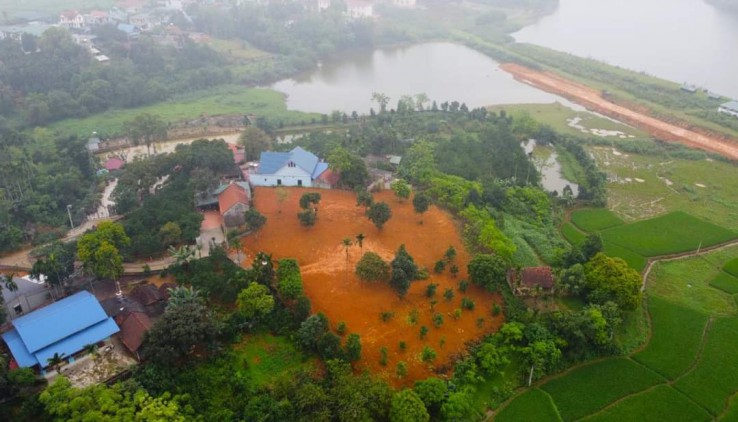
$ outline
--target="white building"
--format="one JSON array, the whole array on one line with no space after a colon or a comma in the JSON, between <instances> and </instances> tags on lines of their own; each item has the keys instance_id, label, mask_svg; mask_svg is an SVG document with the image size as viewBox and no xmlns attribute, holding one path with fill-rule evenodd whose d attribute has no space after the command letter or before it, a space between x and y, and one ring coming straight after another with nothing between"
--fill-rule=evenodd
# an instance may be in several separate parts
<instances>
[{"instance_id":1,"label":"white building","mask_svg":"<svg viewBox=\"0 0 738 422\"><path fill-rule=\"evenodd\" d=\"M396 7L405 8L415 8L417 4L417 0L392 0L392 4Z\"/></svg>"},{"instance_id":2,"label":"white building","mask_svg":"<svg viewBox=\"0 0 738 422\"><path fill-rule=\"evenodd\" d=\"M85 17L77 11L69 10L61 13L59 20L59 25L65 28L70 29L83 29L85 26Z\"/></svg>"},{"instance_id":3,"label":"white building","mask_svg":"<svg viewBox=\"0 0 738 422\"><path fill-rule=\"evenodd\" d=\"M718 109L719 112L722 113L728 114L733 116L738 117L738 101L731 101L721 105Z\"/></svg>"},{"instance_id":4,"label":"white building","mask_svg":"<svg viewBox=\"0 0 738 422\"><path fill-rule=\"evenodd\" d=\"M347 0L346 3L347 9L346 13L349 17L353 19L370 18L374 17L373 3L365 0Z\"/></svg>"},{"instance_id":5,"label":"white building","mask_svg":"<svg viewBox=\"0 0 738 422\"><path fill-rule=\"evenodd\" d=\"M312 187L315 181L328 170L328 164L319 160L317 156L299 147L295 147L291 152L262 152L258 168L249 174L249 178L252 185L257 186L297 186Z\"/></svg>"}]
</instances>

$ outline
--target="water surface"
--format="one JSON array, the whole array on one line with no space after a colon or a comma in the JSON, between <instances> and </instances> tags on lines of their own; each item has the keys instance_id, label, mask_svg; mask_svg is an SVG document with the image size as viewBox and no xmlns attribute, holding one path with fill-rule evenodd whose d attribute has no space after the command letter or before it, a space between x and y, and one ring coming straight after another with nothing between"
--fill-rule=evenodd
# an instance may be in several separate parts
<instances>
[{"instance_id":1,"label":"water surface","mask_svg":"<svg viewBox=\"0 0 738 422\"><path fill-rule=\"evenodd\" d=\"M677 82L695 84L730 97L738 98L738 15L725 12L709 5L702 0L560 0L559 9L554 13L512 35L518 41L536 44L585 57L589 57Z\"/></svg>"},{"instance_id":2,"label":"water surface","mask_svg":"<svg viewBox=\"0 0 738 422\"><path fill-rule=\"evenodd\" d=\"M308 112L329 113L333 111L368 113L371 106L378 111L378 106L370 101L373 92L384 93L391 98L388 108L395 108L401 96L423 93L440 104L445 101L465 102L470 108L479 106L520 103L552 103L557 101L568 106L573 105L564 99L518 82L509 74L501 70L498 63L481 53L467 47L451 43L428 43L406 47L383 49L353 54L335 61L325 63L317 69L295 78L278 81L270 88L286 93L288 108Z\"/></svg>"}]
</instances>

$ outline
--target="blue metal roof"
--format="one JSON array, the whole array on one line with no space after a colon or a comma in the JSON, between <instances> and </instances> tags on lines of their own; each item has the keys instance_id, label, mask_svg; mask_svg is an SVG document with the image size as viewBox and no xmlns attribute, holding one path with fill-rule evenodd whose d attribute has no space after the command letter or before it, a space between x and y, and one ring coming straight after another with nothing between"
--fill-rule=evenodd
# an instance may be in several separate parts
<instances>
[{"instance_id":1,"label":"blue metal roof","mask_svg":"<svg viewBox=\"0 0 738 422\"><path fill-rule=\"evenodd\" d=\"M290 157L290 153L282 152L262 152L259 165L258 174L273 174L286 165L286 164Z\"/></svg>"},{"instance_id":2,"label":"blue metal roof","mask_svg":"<svg viewBox=\"0 0 738 422\"><path fill-rule=\"evenodd\" d=\"M8 346L13 356L20 367L31 367L37 364L38 362L35 356L30 353L23 342L18 333L15 329L12 329L2 335L2 338Z\"/></svg>"},{"instance_id":3,"label":"blue metal roof","mask_svg":"<svg viewBox=\"0 0 738 422\"><path fill-rule=\"evenodd\" d=\"M317 178L324 172L328 169L328 163L321 162L316 165L316 166L311 176L312 180Z\"/></svg>"},{"instance_id":4,"label":"blue metal roof","mask_svg":"<svg viewBox=\"0 0 738 422\"><path fill-rule=\"evenodd\" d=\"M87 291L82 291L24 316L14 320L13 324L29 352L34 353L46 347L107 319L107 315L95 297Z\"/></svg>"},{"instance_id":5,"label":"blue metal roof","mask_svg":"<svg viewBox=\"0 0 738 422\"><path fill-rule=\"evenodd\" d=\"M301 168L306 172L312 175L319 161L318 157L311 153L305 150L298 146L293 149L290 153L291 157L290 158L297 166Z\"/></svg>"},{"instance_id":6,"label":"blue metal roof","mask_svg":"<svg viewBox=\"0 0 738 422\"><path fill-rule=\"evenodd\" d=\"M317 177L327 169L328 165L319 161L318 157L298 146L289 152L264 152L261 154L258 174L273 174L286 165L290 161L302 169L307 173L310 174L313 179Z\"/></svg>"},{"instance_id":7,"label":"blue metal roof","mask_svg":"<svg viewBox=\"0 0 738 422\"><path fill-rule=\"evenodd\" d=\"M65 358L68 357L81 350L88 344L94 344L109 337L114 334L120 331L120 329L112 318L107 318L101 322L85 329L75 334L36 352L35 356L42 368L48 365L48 360L56 353L63 354Z\"/></svg>"}]
</instances>

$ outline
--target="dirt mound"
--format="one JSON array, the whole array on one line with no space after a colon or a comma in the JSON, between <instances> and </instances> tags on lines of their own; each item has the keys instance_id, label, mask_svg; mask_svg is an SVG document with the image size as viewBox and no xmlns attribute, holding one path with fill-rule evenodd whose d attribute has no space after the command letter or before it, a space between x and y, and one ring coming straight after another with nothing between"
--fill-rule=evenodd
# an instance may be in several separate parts
<instances>
[{"instance_id":1,"label":"dirt mound","mask_svg":"<svg viewBox=\"0 0 738 422\"><path fill-rule=\"evenodd\" d=\"M244 239L244 250L251 258L258 251L272 252L275 259L290 257L296 258L300 264L306 292L313 305L313 312L323 312L328 316L334 329L338 322L345 322L349 331L360 335L363 348L361 361L356 366L383 375L397 386L430 376L436 370L448 370L454 356L465 349L465 344L497 329L503 321L503 316L491 316L493 303L502 304L501 298L471 286L464 294L457 290L458 281L467 278L466 268L470 255L464 250L456 226L449 215L433 206L421 219L414 211L410 201L398 202L390 191L374 195L376 200L388 202L394 215L380 232L364 215L364 209L356 206L355 194L349 192L333 190L318 190L323 197L318 207L318 222L311 228L301 227L297 218L299 197L312 189L289 188L287 198L280 204L274 188L256 188L254 195L255 207L268 218L266 225L258 234ZM388 261L403 242L420 267L432 268L449 246L454 246L458 254L455 261L461 272L454 279L447 270L441 275L432 274L429 279L413 283L406 297L402 301L388 285L363 283L354 275L354 267L363 252L374 251ZM460 302L464 295L475 302L475 310L464 310L458 320L454 318L454 310L461 308ZM420 354L425 346L432 347L438 355L432 366L421 361ZM428 283L437 283L436 304L431 312L431 300L424 295ZM406 361L409 375L400 381L395 375L396 363ZM431 320L434 313L442 314L444 321L440 328L435 328ZM384 345L388 350L387 366L380 365L380 349ZM442 297L445 288L453 288L456 296L449 302ZM341 241L350 237L354 243L349 249L348 260ZM379 319L382 311L394 312L394 316L388 323ZM362 248L355 244L355 237L360 232L366 236ZM421 325L428 327L429 332L423 340L419 334ZM414 309L417 314L417 324L409 322ZM403 340L407 346L403 352L398 345Z\"/></svg>"},{"instance_id":2,"label":"dirt mound","mask_svg":"<svg viewBox=\"0 0 738 422\"><path fill-rule=\"evenodd\" d=\"M738 159L738 145L726 140L704 134L653 118L644 112L631 109L611 102L601 97L599 92L586 86L571 81L549 72L536 71L517 64L508 63L501 66L506 71L512 74L518 80L546 91L560 95L570 100L583 105L589 109L634 126L662 140L679 142L690 147L697 148L716 153L734 160Z\"/></svg>"}]
</instances>

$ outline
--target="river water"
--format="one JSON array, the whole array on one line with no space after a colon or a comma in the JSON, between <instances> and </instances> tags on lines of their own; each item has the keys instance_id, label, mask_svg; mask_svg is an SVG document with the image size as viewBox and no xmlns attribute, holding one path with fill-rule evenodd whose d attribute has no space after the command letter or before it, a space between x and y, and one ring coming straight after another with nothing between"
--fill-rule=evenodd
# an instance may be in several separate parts
<instances>
[{"instance_id":1,"label":"river water","mask_svg":"<svg viewBox=\"0 0 738 422\"><path fill-rule=\"evenodd\" d=\"M517 41L536 44L584 57L589 57L677 82L695 84L727 96L738 98L738 14L731 14L715 8L700 0L561 0L556 12L512 35Z\"/></svg>"},{"instance_id":2,"label":"river water","mask_svg":"<svg viewBox=\"0 0 738 422\"><path fill-rule=\"evenodd\" d=\"M348 113L355 111L361 114L368 113L371 106L378 111L378 106L370 101L373 92L383 93L391 98L388 108L395 108L401 96L423 93L440 104L445 101L465 102L470 108L479 106L520 103L552 103L557 101L570 107L581 109L562 98L539 90L514 80L511 75L501 70L498 63L479 52L458 44L438 42L402 47L376 50L353 54L335 61L325 63L317 69L292 79L286 79L273 84L271 88L287 94L287 105L289 109L311 112L326 113L338 110Z\"/></svg>"}]
</instances>

